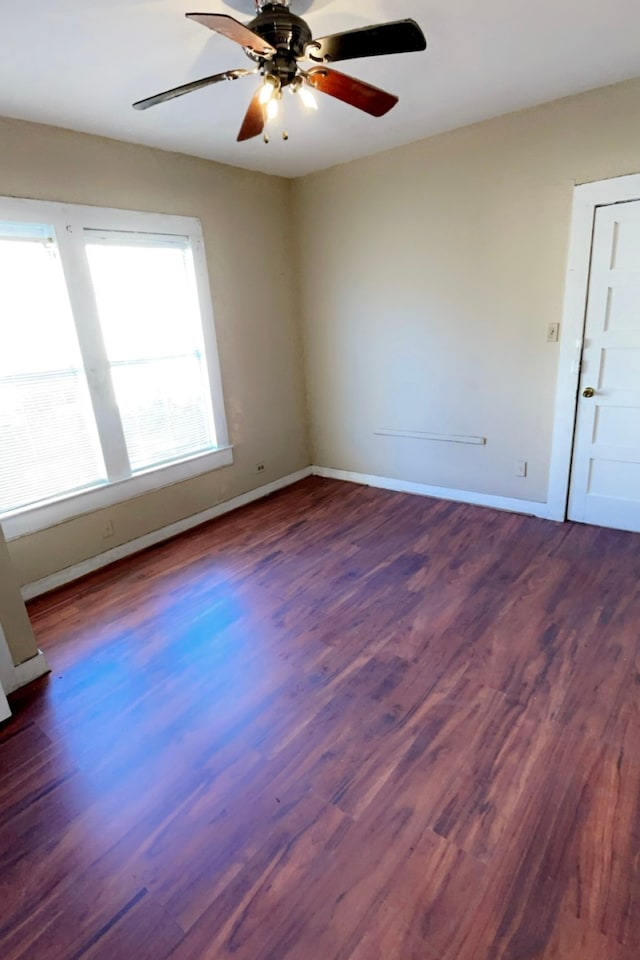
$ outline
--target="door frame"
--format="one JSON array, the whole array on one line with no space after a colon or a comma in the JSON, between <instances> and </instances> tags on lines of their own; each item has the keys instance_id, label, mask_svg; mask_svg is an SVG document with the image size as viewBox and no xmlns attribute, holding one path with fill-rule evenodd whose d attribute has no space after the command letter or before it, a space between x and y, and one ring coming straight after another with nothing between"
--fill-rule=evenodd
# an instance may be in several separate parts
<instances>
[{"instance_id":1,"label":"door frame","mask_svg":"<svg viewBox=\"0 0 640 960\"><path fill-rule=\"evenodd\" d=\"M567 519L575 430L578 407L578 393L582 357L596 208L640 199L640 173L575 186L574 192L569 253L561 331L561 336L547 505L548 518L562 522Z\"/></svg>"}]
</instances>

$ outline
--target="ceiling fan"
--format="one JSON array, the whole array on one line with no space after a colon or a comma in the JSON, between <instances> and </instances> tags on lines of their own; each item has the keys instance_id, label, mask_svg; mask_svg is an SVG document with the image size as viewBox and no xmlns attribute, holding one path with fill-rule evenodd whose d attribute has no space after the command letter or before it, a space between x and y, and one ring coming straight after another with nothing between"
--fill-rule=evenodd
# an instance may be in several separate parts
<instances>
[{"instance_id":1,"label":"ceiling fan","mask_svg":"<svg viewBox=\"0 0 640 960\"><path fill-rule=\"evenodd\" d=\"M289 11L289 0L255 0L256 16L247 26L230 16L205 13L187 13L186 17L238 43L256 66L252 69L233 69L184 84L134 103L133 108L141 110L219 82L257 75L263 79L252 99L237 138L240 142L262 135L268 143L267 125L278 118L283 91L288 88L311 109L318 108L311 89L322 92L376 117L382 117L397 104L398 98L374 86L329 68L326 64L353 59L426 50L426 39L418 24L410 19L388 22L315 39L307 22ZM308 67L300 65L305 61L311 61ZM282 137L288 140L288 134L283 130Z\"/></svg>"}]
</instances>

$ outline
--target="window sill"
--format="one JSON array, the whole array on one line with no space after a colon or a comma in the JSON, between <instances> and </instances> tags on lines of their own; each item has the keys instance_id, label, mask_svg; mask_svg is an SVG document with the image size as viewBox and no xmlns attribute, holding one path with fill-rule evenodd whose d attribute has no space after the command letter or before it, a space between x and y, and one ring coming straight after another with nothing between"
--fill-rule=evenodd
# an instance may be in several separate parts
<instances>
[{"instance_id":1,"label":"window sill","mask_svg":"<svg viewBox=\"0 0 640 960\"><path fill-rule=\"evenodd\" d=\"M181 482L233 463L233 451L231 446L224 446L187 459L159 466L123 480L109 483L71 494L63 498L0 515L2 527L6 539L11 540L43 530L66 521L119 503L158 489Z\"/></svg>"}]
</instances>

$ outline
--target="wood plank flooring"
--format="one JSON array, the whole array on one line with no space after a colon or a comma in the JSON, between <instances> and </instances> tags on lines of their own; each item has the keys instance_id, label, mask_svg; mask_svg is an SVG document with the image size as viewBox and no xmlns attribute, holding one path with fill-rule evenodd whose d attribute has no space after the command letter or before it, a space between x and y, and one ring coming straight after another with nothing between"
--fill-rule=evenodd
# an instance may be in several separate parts
<instances>
[{"instance_id":1,"label":"wood plank flooring","mask_svg":"<svg viewBox=\"0 0 640 960\"><path fill-rule=\"evenodd\" d=\"M640 536L548 521L315 479L313 479L31 603L33 626L53 668L52 676L13 697L15 717L0 729L0 954L4 960L562 960L638 960L640 944Z\"/></svg>"}]
</instances>

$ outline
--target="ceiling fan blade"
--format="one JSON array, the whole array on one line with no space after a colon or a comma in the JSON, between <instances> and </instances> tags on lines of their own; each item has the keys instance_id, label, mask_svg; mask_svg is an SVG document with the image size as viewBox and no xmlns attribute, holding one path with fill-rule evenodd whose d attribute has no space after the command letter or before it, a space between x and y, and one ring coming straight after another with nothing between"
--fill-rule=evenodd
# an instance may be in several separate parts
<instances>
[{"instance_id":1,"label":"ceiling fan blade","mask_svg":"<svg viewBox=\"0 0 640 960\"><path fill-rule=\"evenodd\" d=\"M188 13L184 15L189 19L197 22L264 57L270 57L276 53L276 49L258 35L230 16L204 13Z\"/></svg>"},{"instance_id":2,"label":"ceiling fan blade","mask_svg":"<svg viewBox=\"0 0 640 960\"><path fill-rule=\"evenodd\" d=\"M317 63L327 63L359 58L420 51L427 49L427 41L419 25L412 18L376 25L320 38L307 45L305 56Z\"/></svg>"},{"instance_id":3,"label":"ceiling fan blade","mask_svg":"<svg viewBox=\"0 0 640 960\"><path fill-rule=\"evenodd\" d=\"M256 73L256 71L241 69L236 69L214 75L198 80L187 83L147 98L136 102L132 105L135 110L144 110L157 104L186 94L216 83L227 80L233 80Z\"/></svg>"},{"instance_id":4,"label":"ceiling fan blade","mask_svg":"<svg viewBox=\"0 0 640 960\"><path fill-rule=\"evenodd\" d=\"M361 110L375 117L380 117L386 114L399 102L399 98L369 84L325 67L315 67L306 74L307 83L320 92L327 94Z\"/></svg>"},{"instance_id":5,"label":"ceiling fan blade","mask_svg":"<svg viewBox=\"0 0 640 960\"><path fill-rule=\"evenodd\" d=\"M237 139L239 143L256 137L262 134L265 126L265 113L263 104L260 101L261 87L259 87L251 101L239 132Z\"/></svg>"}]
</instances>

